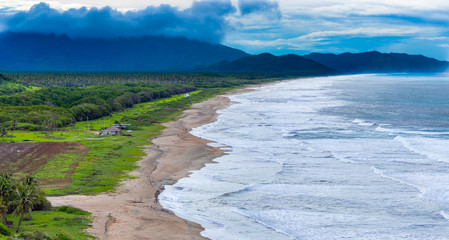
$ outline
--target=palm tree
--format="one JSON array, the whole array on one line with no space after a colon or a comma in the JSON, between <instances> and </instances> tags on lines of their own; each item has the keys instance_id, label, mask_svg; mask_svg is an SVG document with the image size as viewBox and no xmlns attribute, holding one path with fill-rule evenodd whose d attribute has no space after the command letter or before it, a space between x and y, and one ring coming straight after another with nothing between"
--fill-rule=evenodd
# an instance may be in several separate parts
<instances>
[{"instance_id":1,"label":"palm tree","mask_svg":"<svg viewBox=\"0 0 449 240\"><path fill-rule=\"evenodd\" d=\"M35 205L41 203L41 201L39 197L40 193L35 178L27 175L24 181L16 187L15 194L15 200L11 201L10 205L15 205L17 206L13 212L20 217L16 231L17 232L19 231L20 225L24 216L30 214L34 208Z\"/></svg>"},{"instance_id":2,"label":"palm tree","mask_svg":"<svg viewBox=\"0 0 449 240\"><path fill-rule=\"evenodd\" d=\"M5 173L1 173L0 176L0 217L1 223L6 224L7 222L7 215L6 215L8 211L8 202L12 196L13 192L13 182L9 174Z\"/></svg>"},{"instance_id":3,"label":"palm tree","mask_svg":"<svg viewBox=\"0 0 449 240\"><path fill-rule=\"evenodd\" d=\"M6 225L7 221L8 204L2 195L1 197L0 195L0 221L1 223Z\"/></svg>"},{"instance_id":4,"label":"palm tree","mask_svg":"<svg viewBox=\"0 0 449 240\"><path fill-rule=\"evenodd\" d=\"M0 173L0 197L3 197L3 200L6 201L10 198L13 191L13 184L14 186L13 180L12 180L10 175L6 173Z\"/></svg>"},{"instance_id":5,"label":"palm tree","mask_svg":"<svg viewBox=\"0 0 449 240\"><path fill-rule=\"evenodd\" d=\"M38 190L38 183L36 178L32 176L28 175L26 175L23 181L23 185L26 186L34 188L36 190Z\"/></svg>"},{"instance_id":6,"label":"palm tree","mask_svg":"<svg viewBox=\"0 0 449 240\"><path fill-rule=\"evenodd\" d=\"M3 142L5 137L8 133L7 132L7 129L6 128L1 126L0 129L0 137L4 138L3 139Z\"/></svg>"},{"instance_id":7,"label":"palm tree","mask_svg":"<svg viewBox=\"0 0 449 240\"><path fill-rule=\"evenodd\" d=\"M50 131L52 135L54 130L57 126L57 124L53 121L55 120L44 120L43 124L42 125L45 130L46 130L46 134L47 136Z\"/></svg>"},{"instance_id":8,"label":"palm tree","mask_svg":"<svg viewBox=\"0 0 449 240\"><path fill-rule=\"evenodd\" d=\"M17 123L18 123L17 120L13 120L12 124L12 128L11 141L13 136L14 138L14 132L16 131Z\"/></svg>"}]
</instances>

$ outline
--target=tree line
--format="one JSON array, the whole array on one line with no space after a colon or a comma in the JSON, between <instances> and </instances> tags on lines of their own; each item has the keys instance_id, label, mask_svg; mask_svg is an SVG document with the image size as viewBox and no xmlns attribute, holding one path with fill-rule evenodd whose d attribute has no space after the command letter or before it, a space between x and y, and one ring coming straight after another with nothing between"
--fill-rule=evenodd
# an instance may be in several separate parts
<instances>
[{"instance_id":1,"label":"tree line","mask_svg":"<svg viewBox=\"0 0 449 240\"><path fill-rule=\"evenodd\" d=\"M120 84L116 85L101 85L86 87L49 87L30 92L30 91L13 94L0 97L0 124L4 127L11 129L15 120L17 122L16 129L39 130L43 128L44 123L52 122L56 127L65 126L75 121L91 120L110 115L113 112L120 111L132 107L136 104L169 97L173 95L180 94L196 90L195 86L178 84L172 85L125 84Z\"/></svg>"},{"instance_id":2,"label":"tree line","mask_svg":"<svg viewBox=\"0 0 449 240\"><path fill-rule=\"evenodd\" d=\"M2 75L7 79L14 79L23 84L27 84L44 87L58 86L67 87L82 87L98 85L109 85L124 84L128 83L133 84L148 84L161 85L184 84L196 85L212 86L223 82L235 84L250 83L256 80L265 79L276 77L287 77L276 74L254 74L208 73L134 73L130 72L126 73L47 73L43 72L27 73L11 73Z\"/></svg>"},{"instance_id":3,"label":"tree line","mask_svg":"<svg viewBox=\"0 0 449 240\"><path fill-rule=\"evenodd\" d=\"M66 126L76 121L91 120L110 115L112 112L121 111L137 104L167 97L199 89L218 88L226 88L238 86L245 84L252 84L270 81L275 75L233 74L182 73L16 73L14 74L0 74L0 102L0 129L11 130L15 129L32 130L41 130L47 128L43 125L59 127Z\"/></svg>"}]
</instances>

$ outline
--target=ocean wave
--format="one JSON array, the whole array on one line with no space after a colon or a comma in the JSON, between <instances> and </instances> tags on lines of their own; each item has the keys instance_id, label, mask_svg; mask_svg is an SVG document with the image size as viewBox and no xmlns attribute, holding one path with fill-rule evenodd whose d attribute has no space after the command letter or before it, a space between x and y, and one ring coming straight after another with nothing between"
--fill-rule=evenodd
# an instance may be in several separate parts
<instances>
[{"instance_id":1,"label":"ocean wave","mask_svg":"<svg viewBox=\"0 0 449 240\"><path fill-rule=\"evenodd\" d=\"M403 144L403 146L412 151L419 154L435 160L449 163L449 151L446 149L449 144L449 139L442 139L432 138L418 137L408 138L400 136L397 136L393 139Z\"/></svg>"},{"instance_id":2,"label":"ocean wave","mask_svg":"<svg viewBox=\"0 0 449 240\"><path fill-rule=\"evenodd\" d=\"M173 189L169 187L161 195L161 203L166 200L169 208L202 225L206 230L201 234L212 239L404 239L449 239L449 223L437 214L447 218L449 214L449 165L442 161L449 160L445 132L412 125L404 130L396 127L394 116L380 114L384 103L371 101L363 91L371 93L372 89L365 89L370 82L362 81L368 78L381 91L396 92L390 78L376 75L357 75L326 78L307 79L263 87L257 91L231 97L231 100L241 102L222 111L216 122L194 129L191 133L216 142L220 146L231 146L231 154L216 159L217 163L209 165L178 182ZM349 99L353 105L345 111L338 111L339 104L347 104ZM374 107L375 114L370 115L361 107ZM395 95L388 92L387 96L395 99Z\"/></svg>"},{"instance_id":3,"label":"ocean wave","mask_svg":"<svg viewBox=\"0 0 449 240\"><path fill-rule=\"evenodd\" d=\"M440 211L440 215L446 219L447 220L449 220L449 213L445 211Z\"/></svg>"},{"instance_id":4,"label":"ocean wave","mask_svg":"<svg viewBox=\"0 0 449 240\"><path fill-rule=\"evenodd\" d=\"M371 123L364 120L358 119L354 119L352 122L361 126L376 126L379 124L375 123Z\"/></svg>"},{"instance_id":5,"label":"ocean wave","mask_svg":"<svg viewBox=\"0 0 449 240\"><path fill-rule=\"evenodd\" d=\"M386 128L385 125L379 125L375 130L380 132L384 132L396 135L413 135L417 136L421 135L430 136L441 136L448 135L449 137L449 132L445 131L420 131L412 130L400 129Z\"/></svg>"},{"instance_id":6,"label":"ocean wave","mask_svg":"<svg viewBox=\"0 0 449 240\"><path fill-rule=\"evenodd\" d=\"M410 183L395 177L389 175L385 173L381 170L373 166L371 168L374 173L384 178L389 179L395 182L414 188L418 190L420 194L419 195L421 198L427 191L427 189L425 189L416 185Z\"/></svg>"}]
</instances>

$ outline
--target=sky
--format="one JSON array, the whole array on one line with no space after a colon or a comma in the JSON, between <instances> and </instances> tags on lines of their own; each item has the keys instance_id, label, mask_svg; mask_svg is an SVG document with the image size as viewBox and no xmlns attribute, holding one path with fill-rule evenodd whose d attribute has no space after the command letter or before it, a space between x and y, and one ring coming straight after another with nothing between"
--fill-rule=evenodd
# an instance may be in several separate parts
<instances>
[{"instance_id":1,"label":"sky","mask_svg":"<svg viewBox=\"0 0 449 240\"><path fill-rule=\"evenodd\" d=\"M31 0L0 0L0 32L8 31L65 34L74 38L109 38L154 35L180 36L192 39L222 44L240 49L252 54L267 52L277 55L292 53L305 54L312 52L334 53L374 51L421 54L443 60L449 60L449 1L445 0L276 0L185 0L178 1L170 0L102 0L98 1L86 0L53 0L44 2Z\"/></svg>"}]
</instances>

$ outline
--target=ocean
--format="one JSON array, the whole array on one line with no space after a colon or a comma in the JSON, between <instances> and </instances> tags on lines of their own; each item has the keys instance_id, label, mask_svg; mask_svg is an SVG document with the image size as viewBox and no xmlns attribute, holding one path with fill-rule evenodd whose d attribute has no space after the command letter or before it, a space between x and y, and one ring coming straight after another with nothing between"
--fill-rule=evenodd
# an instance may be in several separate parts
<instances>
[{"instance_id":1,"label":"ocean","mask_svg":"<svg viewBox=\"0 0 449 240\"><path fill-rule=\"evenodd\" d=\"M225 149L227 154L219 158L172 186L166 186L166 190L160 195L160 202L179 216L202 225L206 229L200 234L211 239L237 240L242 239L315 239L319 240L342 239L420 239L449 239L449 75L422 76L398 75L352 75L291 80L255 88L257 91L231 96L231 100L236 103L221 111L216 122L193 129L191 134L214 141L211 145Z\"/></svg>"}]
</instances>

